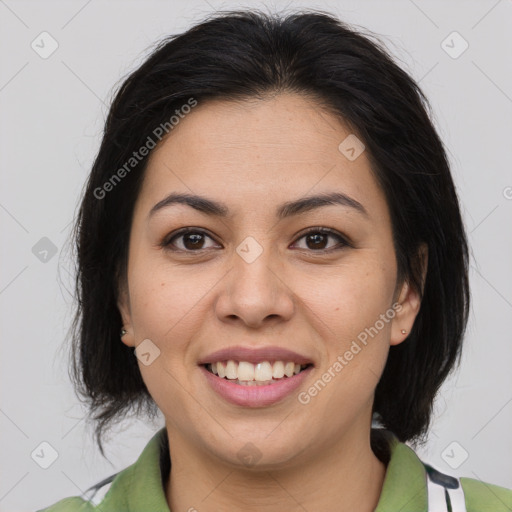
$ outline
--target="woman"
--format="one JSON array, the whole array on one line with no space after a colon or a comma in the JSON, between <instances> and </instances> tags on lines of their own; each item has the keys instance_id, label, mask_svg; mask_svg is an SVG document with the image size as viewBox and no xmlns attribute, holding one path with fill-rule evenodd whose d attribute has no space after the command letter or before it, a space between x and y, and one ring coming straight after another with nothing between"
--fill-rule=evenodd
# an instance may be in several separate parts
<instances>
[{"instance_id":1,"label":"woman","mask_svg":"<svg viewBox=\"0 0 512 512\"><path fill-rule=\"evenodd\" d=\"M77 387L89 401L100 450L102 433L127 410L164 413L165 423L133 465L93 487L88 495L65 499L45 510L159 511L345 511L512 510L512 491L471 479L448 477L422 462L405 442L415 443L427 435L435 393L459 361L469 305L467 241L444 148L430 120L427 101L415 82L394 63L383 47L324 13L310 12L281 17L249 12L219 14L177 37L168 38L122 85L110 110L101 147L92 169L76 225L78 303L74 368Z\"/></svg>"}]
</instances>

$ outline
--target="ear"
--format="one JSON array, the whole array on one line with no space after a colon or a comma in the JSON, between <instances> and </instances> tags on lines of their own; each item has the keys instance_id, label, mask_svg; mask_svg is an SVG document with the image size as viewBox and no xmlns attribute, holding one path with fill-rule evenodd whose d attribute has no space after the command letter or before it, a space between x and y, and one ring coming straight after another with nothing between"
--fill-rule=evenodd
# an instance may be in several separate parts
<instances>
[{"instance_id":1,"label":"ear","mask_svg":"<svg viewBox=\"0 0 512 512\"><path fill-rule=\"evenodd\" d=\"M121 333L121 341L126 345L130 347L135 347L135 339L132 326L131 317L131 310L130 305L128 288L126 282L120 284L118 292L117 305L122 318L122 327L126 332L123 336Z\"/></svg>"},{"instance_id":2,"label":"ear","mask_svg":"<svg viewBox=\"0 0 512 512\"><path fill-rule=\"evenodd\" d=\"M421 305L421 297L420 292L410 285L409 281L405 281L401 287L399 295L396 301L400 306L395 309L396 313L392 321L391 332L390 345L397 345L406 340L412 329L415 320ZM422 291L424 288L428 265L428 248L426 244L422 244L418 250L417 263L421 271L421 283Z\"/></svg>"}]
</instances>

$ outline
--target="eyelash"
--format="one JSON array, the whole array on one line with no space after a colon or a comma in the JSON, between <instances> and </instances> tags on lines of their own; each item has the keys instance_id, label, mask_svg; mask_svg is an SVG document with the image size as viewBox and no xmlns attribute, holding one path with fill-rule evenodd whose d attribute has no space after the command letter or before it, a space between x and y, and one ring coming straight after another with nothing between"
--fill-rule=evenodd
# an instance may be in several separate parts
<instances>
[{"instance_id":1,"label":"eyelash","mask_svg":"<svg viewBox=\"0 0 512 512\"><path fill-rule=\"evenodd\" d=\"M351 243L339 233L333 229L322 227L314 227L301 234L297 240L304 238L311 234L324 234L338 239L338 245L327 249L321 249L317 250L311 249L297 249L300 250L316 253L328 253L344 249L346 247L352 247ZM188 234L202 234L215 241L214 238L205 231L199 228L184 228L172 234L164 239L160 246L166 250L174 252L191 253L200 253L209 249L200 249L196 250L171 248L173 241Z\"/></svg>"}]
</instances>

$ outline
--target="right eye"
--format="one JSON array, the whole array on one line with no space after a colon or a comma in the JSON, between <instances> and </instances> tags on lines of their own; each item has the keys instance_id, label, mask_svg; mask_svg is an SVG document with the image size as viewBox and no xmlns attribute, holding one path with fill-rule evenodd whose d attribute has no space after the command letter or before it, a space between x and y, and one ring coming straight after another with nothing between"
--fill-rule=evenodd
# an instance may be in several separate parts
<instances>
[{"instance_id":1,"label":"right eye","mask_svg":"<svg viewBox=\"0 0 512 512\"><path fill-rule=\"evenodd\" d=\"M196 252L210 248L204 246L206 239L215 240L205 232L201 230L189 228L184 228L166 238L161 245L163 247L167 250L173 251Z\"/></svg>"}]
</instances>

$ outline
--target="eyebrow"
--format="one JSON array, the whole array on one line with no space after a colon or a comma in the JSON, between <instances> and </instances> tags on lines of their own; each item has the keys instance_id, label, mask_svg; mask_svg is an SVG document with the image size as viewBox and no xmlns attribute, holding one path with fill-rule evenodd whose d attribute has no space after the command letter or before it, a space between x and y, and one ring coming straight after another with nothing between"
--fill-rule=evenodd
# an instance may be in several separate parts
<instances>
[{"instance_id":1,"label":"eyebrow","mask_svg":"<svg viewBox=\"0 0 512 512\"><path fill-rule=\"evenodd\" d=\"M340 192L333 192L312 196L308 196L292 201L283 203L277 210L276 215L278 219L282 219L322 207L335 204L348 207L369 218L368 212L361 203L345 194ZM165 208L175 204L182 204L187 205L202 213L212 216L216 216L226 218L229 214L229 209L225 204L199 195L180 193L172 193L153 206L149 213L148 217L153 216L157 212Z\"/></svg>"}]
</instances>

